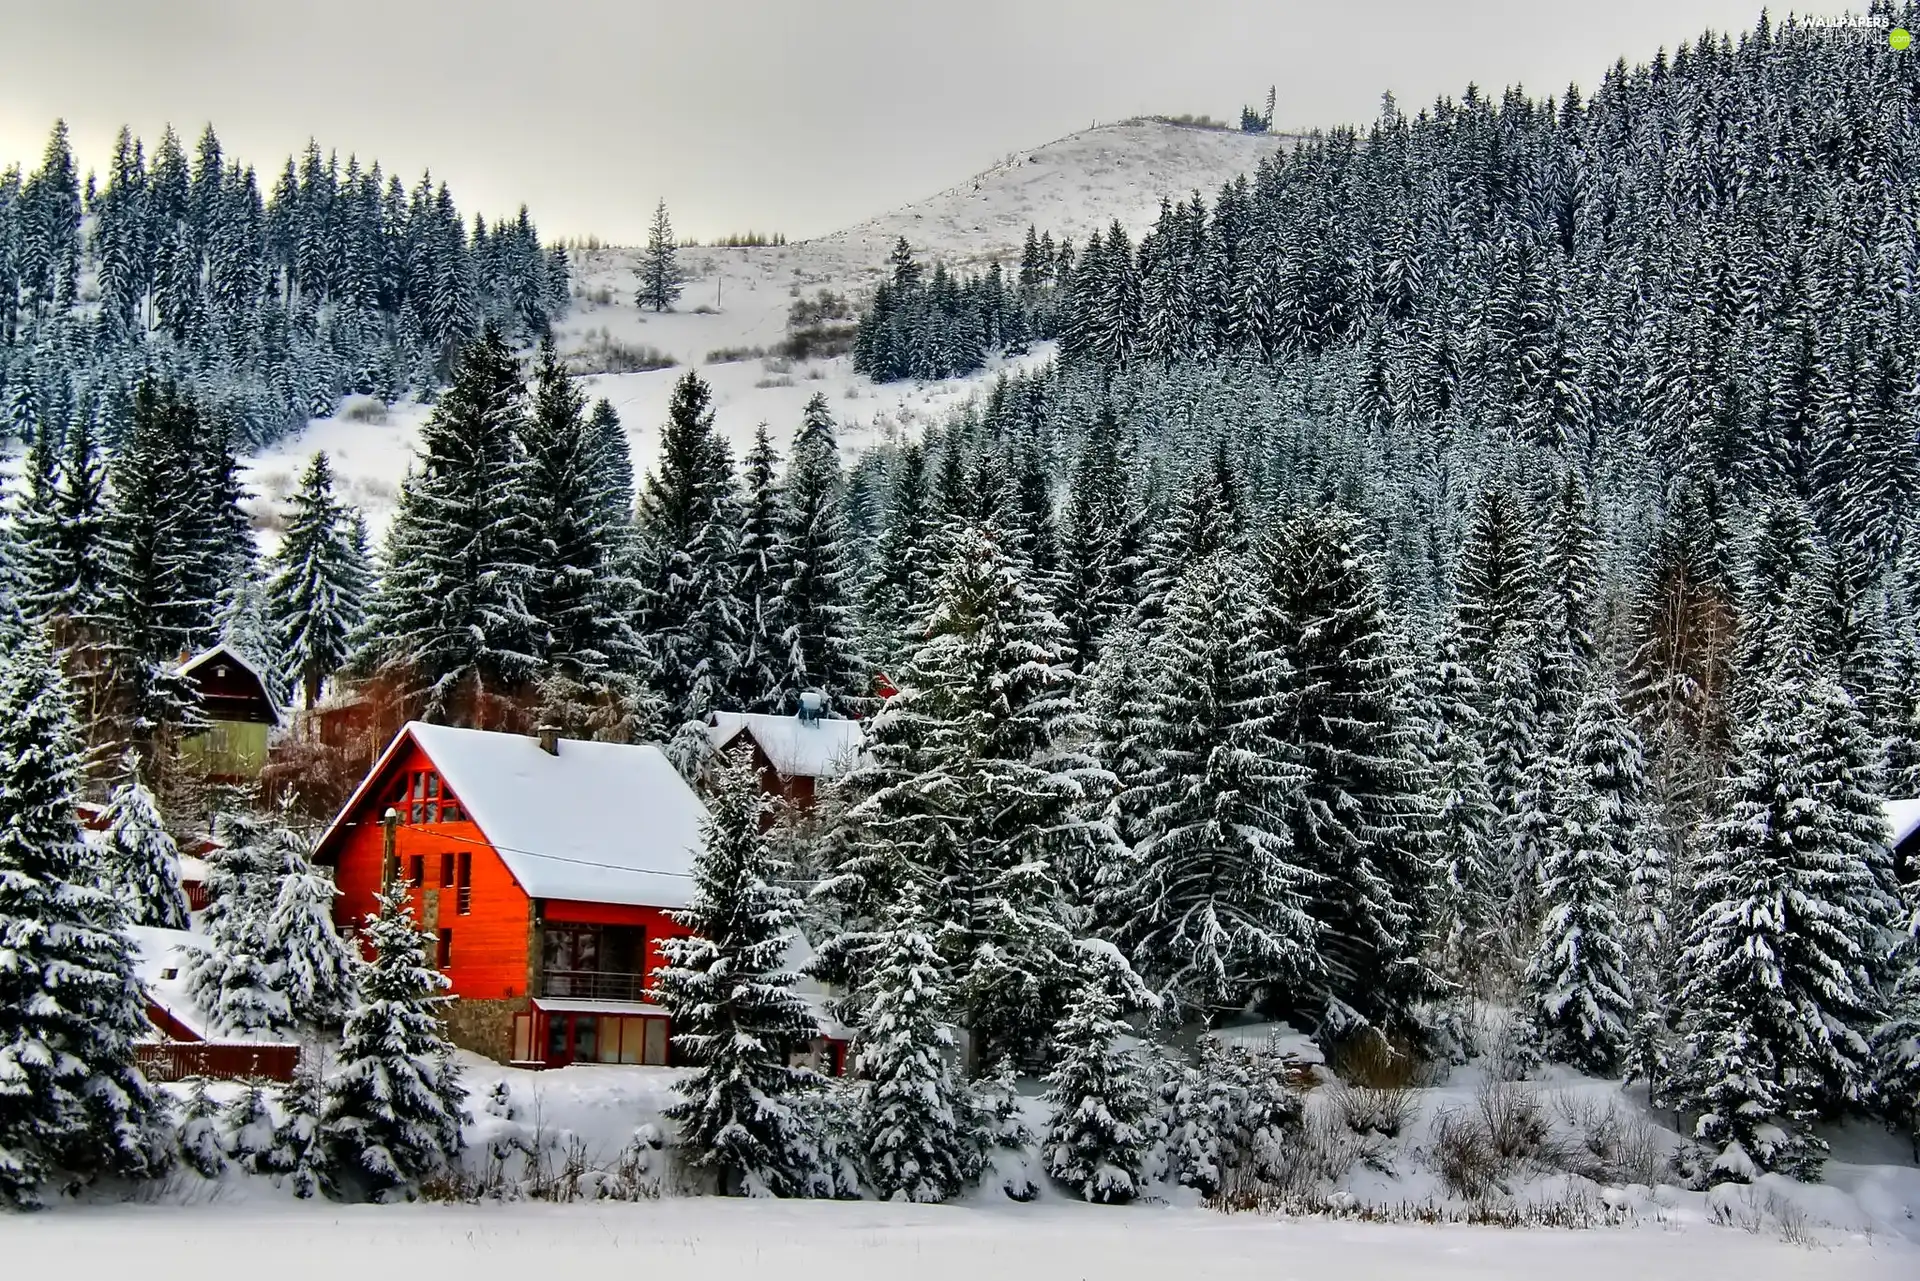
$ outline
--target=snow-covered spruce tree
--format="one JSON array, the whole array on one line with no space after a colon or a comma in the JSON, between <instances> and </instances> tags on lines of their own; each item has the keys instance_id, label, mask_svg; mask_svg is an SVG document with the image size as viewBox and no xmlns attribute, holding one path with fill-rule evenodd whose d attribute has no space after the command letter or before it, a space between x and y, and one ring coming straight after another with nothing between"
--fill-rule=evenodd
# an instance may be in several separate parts
<instances>
[{"instance_id":1,"label":"snow-covered spruce tree","mask_svg":"<svg viewBox=\"0 0 1920 1281\"><path fill-rule=\"evenodd\" d=\"M1291 999L1303 979L1317 972L1317 925L1306 909L1317 878L1298 864L1291 845L1294 811L1301 803L1302 771L1275 730L1290 673L1281 655L1260 646L1246 565L1239 558L1216 556L1197 563L1170 592L1151 644L1149 686L1136 738L1123 751L1149 764L1117 802L1134 815L1132 856L1103 890L1123 944L1142 977L1161 996L1163 1013L1179 1022L1236 1009L1265 996Z\"/></svg>"},{"instance_id":2,"label":"snow-covered spruce tree","mask_svg":"<svg viewBox=\"0 0 1920 1281\"><path fill-rule=\"evenodd\" d=\"M349 642L364 620L369 573L361 548L355 545L347 514L334 497L332 469L327 454L316 451L304 472L281 543L270 563L268 609L278 654L310 709L317 702L323 683L345 664L350 654Z\"/></svg>"},{"instance_id":3,"label":"snow-covered spruce tree","mask_svg":"<svg viewBox=\"0 0 1920 1281\"><path fill-rule=\"evenodd\" d=\"M1432 787L1434 855L1441 899L1435 922L1435 942L1445 976L1468 987L1484 989L1489 973L1490 949L1498 935L1499 901L1505 897L1498 884L1497 819L1488 786L1478 683L1464 657L1457 633L1450 631L1442 635L1430 666L1426 702L1426 736L1422 746Z\"/></svg>"},{"instance_id":4,"label":"snow-covered spruce tree","mask_svg":"<svg viewBox=\"0 0 1920 1281\"><path fill-rule=\"evenodd\" d=\"M430 721L483 723L491 700L521 692L534 679L537 656L546 641L526 607L533 554L526 502L525 457L520 438L526 409L519 364L498 332L490 329L464 349L454 381L422 428L419 466L404 481L383 557L383 575L367 614L365 663L394 677Z\"/></svg>"},{"instance_id":5,"label":"snow-covered spruce tree","mask_svg":"<svg viewBox=\"0 0 1920 1281\"><path fill-rule=\"evenodd\" d=\"M704 720L721 696L738 660L742 622L735 590L736 521L733 470L725 441L714 430L710 387L692 372L676 382L655 468L648 473L638 506L640 604L637 623L655 670L669 726Z\"/></svg>"},{"instance_id":6,"label":"snow-covered spruce tree","mask_svg":"<svg viewBox=\"0 0 1920 1281\"><path fill-rule=\"evenodd\" d=\"M234 1163L249 1174L270 1174L276 1127L269 1090L259 1078L246 1081L242 1092L224 1108L221 1123L226 1135L228 1151Z\"/></svg>"},{"instance_id":7,"label":"snow-covered spruce tree","mask_svg":"<svg viewBox=\"0 0 1920 1281\"><path fill-rule=\"evenodd\" d=\"M873 571L866 584L861 615L863 648L877 660L883 670L896 675L920 642L920 630L931 595L931 567L935 526L928 483L926 449L918 440L902 445L893 466L886 511L872 559Z\"/></svg>"},{"instance_id":8,"label":"snow-covered spruce tree","mask_svg":"<svg viewBox=\"0 0 1920 1281\"><path fill-rule=\"evenodd\" d=\"M326 1153L320 1130L326 1097L324 1076L316 1054L302 1054L291 1081L280 1088L278 1098L280 1118L273 1131L271 1145L261 1162L262 1172L288 1180L296 1197L307 1200L320 1190L325 1176Z\"/></svg>"},{"instance_id":9,"label":"snow-covered spruce tree","mask_svg":"<svg viewBox=\"0 0 1920 1281\"><path fill-rule=\"evenodd\" d=\"M650 226L648 240L640 261L634 270L637 279L636 306L643 310L650 308L657 312L667 312L677 302L683 290L685 275L678 263L677 246L664 198L658 204Z\"/></svg>"},{"instance_id":10,"label":"snow-covered spruce tree","mask_svg":"<svg viewBox=\"0 0 1920 1281\"><path fill-rule=\"evenodd\" d=\"M973 1107L965 1086L953 1076L950 984L930 935L933 925L922 916L918 896L909 888L893 902L882 928L869 941L875 965L856 995L861 1014L853 1051L857 1071L865 1084L858 1105L858 1129L868 1183L881 1198L936 1203L955 1195L972 1180L978 1144L966 1125Z\"/></svg>"},{"instance_id":11,"label":"snow-covered spruce tree","mask_svg":"<svg viewBox=\"0 0 1920 1281\"><path fill-rule=\"evenodd\" d=\"M1075 1194L1096 1203L1124 1203L1138 1197L1150 1145L1155 1104L1146 1064L1137 1052L1119 1047L1116 1039L1130 1031L1121 1017L1123 995L1131 996L1137 986L1118 953L1100 944L1084 943L1083 974L1057 1032L1058 1062L1047 1078L1046 1098L1054 1118L1041 1144L1047 1172Z\"/></svg>"},{"instance_id":12,"label":"snow-covered spruce tree","mask_svg":"<svg viewBox=\"0 0 1920 1281\"><path fill-rule=\"evenodd\" d=\"M609 463L586 415L585 402L548 338L541 343L522 437L526 453L525 498L531 543L532 575L527 601L544 659L586 690L590 699L619 704L632 701L624 680L637 669L639 643L632 630L631 613L638 592L625 565L624 545L629 480Z\"/></svg>"},{"instance_id":13,"label":"snow-covered spruce tree","mask_svg":"<svg viewBox=\"0 0 1920 1281\"><path fill-rule=\"evenodd\" d=\"M1434 872L1422 792L1425 784L1403 678L1397 669L1377 580L1351 517L1328 508L1303 512L1284 522L1261 550L1262 634L1293 672L1293 695L1285 701L1275 732L1301 754L1303 803L1294 812L1293 859L1319 879L1311 910L1321 929L1326 996L1314 1015L1338 1023L1354 1019L1393 1022L1411 1004L1436 990L1438 979L1423 961Z\"/></svg>"},{"instance_id":14,"label":"snow-covered spruce tree","mask_svg":"<svg viewBox=\"0 0 1920 1281\"><path fill-rule=\"evenodd\" d=\"M1061 883L1075 862L1101 859L1113 836L1092 810L1105 796L1109 777L1074 747L1084 734L1057 621L1027 581L1025 568L992 525L966 524L949 530L924 641L899 679L901 688L872 723L869 758L844 783L849 809L835 839L839 874L832 888L872 922L902 885L920 886L941 954L955 976L957 1011L981 1063L1037 1046L1055 1023L1070 977L1074 920Z\"/></svg>"},{"instance_id":15,"label":"snow-covered spruce tree","mask_svg":"<svg viewBox=\"0 0 1920 1281\"><path fill-rule=\"evenodd\" d=\"M1642 785L1638 739L1627 722L1610 687L1598 687L1588 692L1574 724L1570 759L1562 766L1556 803L1562 814L1541 868L1541 895L1546 916L1525 975L1526 1009L1546 1055L1599 1076L1616 1072L1627 1044L1634 1006L1626 932L1620 912L1634 843Z\"/></svg>"},{"instance_id":16,"label":"snow-covered spruce tree","mask_svg":"<svg viewBox=\"0 0 1920 1281\"><path fill-rule=\"evenodd\" d=\"M1527 625L1539 612L1539 565L1534 533L1520 504L1503 488L1496 485L1485 488L1472 503L1456 576L1456 597L1465 658L1472 664L1484 687L1492 691L1494 655L1513 627Z\"/></svg>"},{"instance_id":17,"label":"snow-covered spruce tree","mask_svg":"<svg viewBox=\"0 0 1920 1281\"><path fill-rule=\"evenodd\" d=\"M1122 463L1117 425L1111 405L1104 405L1087 432L1069 484L1062 531L1062 586L1058 610L1083 669L1099 657L1098 649L1115 624L1129 618L1134 605L1125 557L1130 482Z\"/></svg>"},{"instance_id":18,"label":"snow-covered spruce tree","mask_svg":"<svg viewBox=\"0 0 1920 1281\"><path fill-rule=\"evenodd\" d=\"M1599 654L1594 629L1598 610L1599 572L1589 496L1578 471L1569 466L1557 478L1548 505L1539 588L1540 608L1540 716L1543 745L1556 756L1564 749L1573 729L1588 672Z\"/></svg>"},{"instance_id":19,"label":"snow-covered spruce tree","mask_svg":"<svg viewBox=\"0 0 1920 1281\"><path fill-rule=\"evenodd\" d=\"M1879 1107L1887 1117L1906 1132L1915 1149L1916 1160L1920 1160L1920 909L1914 910L1906 939L1894 953L1893 966L1896 976L1886 999L1886 1017L1874 1034L1874 1094Z\"/></svg>"},{"instance_id":20,"label":"snow-covered spruce tree","mask_svg":"<svg viewBox=\"0 0 1920 1281\"><path fill-rule=\"evenodd\" d=\"M667 964L655 977L659 998L674 1017L674 1042L692 1068L667 1116L679 1125L681 1150L696 1167L713 1170L723 1195L805 1196L813 1184L815 1143L807 1130L799 1096L820 1084L812 1070L788 1066L788 1055L818 1034L813 1014L792 989L797 976L783 966L796 927L797 897L778 881L783 869L760 822L769 805L748 754L734 751L715 767L691 903L678 918L694 934L662 944Z\"/></svg>"},{"instance_id":21,"label":"snow-covered spruce tree","mask_svg":"<svg viewBox=\"0 0 1920 1281\"><path fill-rule=\"evenodd\" d=\"M787 572L780 611L783 649L776 655L783 683L775 711L794 711L800 691L815 688L827 693L830 708L844 715L864 705L869 674L855 647L841 505L844 485L834 424L823 393L808 400L782 489L781 555Z\"/></svg>"},{"instance_id":22,"label":"snow-covered spruce tree","mask_svg":"<svg viewBox=\"0 0 1920 1281\"><path fill-rule=\"evenodd\" d=\"M178 1112L176 1137L177 1153L181 1162L205 1179L218 1179L229 1166L229 1154L222 1124L221 1110L208 1093L206 1077L197 1075L190 1080L187 1096Z\"/></svg>"},{"instance_id":23,"label":"snow-covered spruce tree","mask_svg":"<svg viewBox=\"0 0 1920 1281\"><path fill-rule=\"evenodd\" d=\"M352 944L342 938L333 924L333 905L340 894L331 878L313 867L307 842L293 832L282 828L278 833L280 864L277 889L265 930L277 989L284 995L292 1022L301 1028L317 1030L339 1028L355 1002L359 958Z\"/></svg>"},{"instance_id":24,"label":"snow-covered spruce tree","mask_svg":"<svg viewBox=\"0 0 1920 1281\"><path fill-rule=\"evenodd\" d=\"M205 886L208 902L201 922L207 945L189 963L186 976L189 994L214 1028L226 1033L260 1033L276 1037L292 1030L294 1019L274 953L271 920L285 867L279 835L268 821L255 815L235 812L221 815L216 833L219 844L207 855L208 871Z\"/></svg>"},{"instance_id":25,"label":"snow-covered spruce tree","mask_svg":"<svg viewBox=\"0 0 1920 1281\"><path fill-rule=\"evenodd\" d=\"M160 1099L134 1065L133 1042L144 1028L144 1011L122 904L89 870L78 821L80 747L60 679L44 642L33 638L0 658L0 1203L22 1208L39 1205L43 1187L58 1178L143 1177L161 1170L166 1160Z\"/></svg>"},{"instance_id":26,"label":"snow-covered spruce tree","mask_svg":"<svg viewBox=\"0 0 1920 1281\"><path fill-rule=\"evenodd\" d=\"M743 462L735 589L741 610L741 651L729 687L734 709L752 712L770 712L779 702L783 648L782 595L789 576L781 527L782 498L779 483L779 461L766 425L761 423Z\"/></svg>"},{"instance_id":27,"label":"snow-covered spruce tree","mask_svg":"<svg viewBox=\"0 0 1920 1281\"><path fill-rule=\"evenodd\" d=\"M415 1193L421 1181L445 1170L458 1160L467 1115L464 1089L452 1047L433 1008L448 980L423 962L424 948L429 939L413 921L407 884L397 880L377 897L378 911L367 919L367 938L375 957L361 966L358 1002L346 1021L336 1072L325 1082L320 1137L324 1153L324 1183L331 1194L346 1199L386 1200Z\"/></svg>"},{"instance_id":28,"label":"snow-covered spruce tree","mask_svg":"<svg viewBox=\"0 0 1920 1281\"><path fill-rule=\"evenodd\" d=\"M102 851L109 863L109 879L122 898L130 923L170 929L188 929L190 909L181 885L178 847L161 819L155 798L141 781L138 755L128 752L122 762L125 778L114 790L102 815L105 831Z\"/></svg>"},{"instance_id":29,"label":"snow-covered spruce tree","mask_svg":"<svg viewBox=\"0 0 1920 1281\"><path fill-rule=\"evenodd\" d=\"M1860 943L1864 930L1853 908L1866 872L1850 834L1826 797L1804 747L1818 736L1825 681L1805 679L1788 669L1779 673L1760 704L1758 720L1737 732L1735 770L1727 785L1728 813L1714 825L1698 868L1692 920L1680 965L1688 1060L1683 1069L1682 1103L1699 1116L1695 1134L1710 1149L1712 1178L1746 1180L1763 1171L1807 1172L1824 1146L1807 1128L1821 1112L1862 1096L1872 996Z\"/></svg>"}]
</instances>

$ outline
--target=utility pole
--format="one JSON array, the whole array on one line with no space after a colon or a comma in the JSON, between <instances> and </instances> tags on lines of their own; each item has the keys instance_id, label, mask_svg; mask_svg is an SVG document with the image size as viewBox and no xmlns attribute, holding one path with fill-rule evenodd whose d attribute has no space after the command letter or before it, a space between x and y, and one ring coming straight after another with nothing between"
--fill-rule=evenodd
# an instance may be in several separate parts
<instances>
[{"instance_id":1,"label":"utility pole","mask_svg":"<svg viewBox=\"0 0 1920 1281\"><path fill-rule=\"evenodd\" d=\"M383 835L383 854L382 887L383 893L390 890L397 873L397 856L396 849L397 829L400 822L400 814L396 808L388 807L382 817Z\"/></svg>"}]
</instances>

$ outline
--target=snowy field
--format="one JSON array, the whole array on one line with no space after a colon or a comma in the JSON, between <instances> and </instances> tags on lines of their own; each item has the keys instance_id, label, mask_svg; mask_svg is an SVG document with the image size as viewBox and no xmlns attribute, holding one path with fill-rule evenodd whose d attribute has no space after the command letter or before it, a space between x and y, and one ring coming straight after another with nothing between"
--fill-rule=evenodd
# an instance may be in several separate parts
<instances>
[{"instance_id":1,"label":"snowy field","mask_svg":"<svg viewBox=\"0 0 1920 1281\"><path fill-rule=\"evenodd\" d=\"M1012 154L999 165L934 196L826 236L782 246L685 249L679 257L689 279L675 313L641 313L633 304L635 250L611 248L578 255L572 311L556 328L562 352L577 352L599 340L653 348L675 360L674 368L586 378L582 389L613 404L630 436L638 475L651 463L674 382L694 368L713 386L716 422L739 456L762 421L785 443L812 394L826 395L848 453L896 435L912 436L977 394L983 383L1010 367L998 362L973 378L879 386L853 373L847 357L793 362L771 357L709 359L717 354L773 348L784 339L791 304L827 289L859 307L881 276L896 237L907 236L920 260L977 272L996 260L1015 267L1029 224L1083 246L1088 235L1117 219L1135 239L1156 220L1163 197L1178 200L1197 190L1211 202L1222 184L1253 170L1264 156L1287 144L1281 138L1149 123L1105 126ZM260 501L276 503L290 493L309 454L323 448L333 457L341 497L364 508L376 532L385 525L427 409L409 403L375 421L323 419L250 461L247 480ZM1052 354L1044 345L1010 366L1029 369ZM759 222L743 210L742 229Z\"/></svg>"},{"instance_id":2,"label":"snowy field","mask_svg":"<svg viewBox=\"0 0 1920 1281\"><path fill-rule=\"evenodd\" d=\"M1529 1281L1654 1281L1661 1278L1755 1281L1910 1281L1920 1274L1920 1249L1884 1238L1796 1244L1728 1228L1652 1226L1597 1232L1371 1225L1317 1220L1297 1221L1154 1207L1111 1209L1068 1204L928 1207L867 1203L752 1203L699 1199L630 1204L347 1207L328 1205L101 1207L11 1218L0 1233L12 1275L195 1281L254 1273L262 1263L273 1281L450 1276L465 1281L508 1281L581 1275L686 1275L709 1281L810 1276L846 1281L1049 1281L1231 1278L1420 1281L1429 1278L1525 1278Z\"/></svg>"}]
</instances>

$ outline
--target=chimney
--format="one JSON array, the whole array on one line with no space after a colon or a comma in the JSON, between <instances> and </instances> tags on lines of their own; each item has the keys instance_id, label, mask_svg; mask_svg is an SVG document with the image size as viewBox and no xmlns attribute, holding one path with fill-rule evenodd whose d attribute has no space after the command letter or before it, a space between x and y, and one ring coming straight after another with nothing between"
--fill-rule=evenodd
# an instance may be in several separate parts
<instances>
[{"instance_id":1,"label":"chimney","mask_svg":"<svg viewBox=\"0 0 1920 1281\"><path fill-rule=\"evenodd\" d=\"M549 755L558 757L559 728L549 723L544 723L536 729L536 736L538 744L541 750Z\"/></svg>"}]
</instances>

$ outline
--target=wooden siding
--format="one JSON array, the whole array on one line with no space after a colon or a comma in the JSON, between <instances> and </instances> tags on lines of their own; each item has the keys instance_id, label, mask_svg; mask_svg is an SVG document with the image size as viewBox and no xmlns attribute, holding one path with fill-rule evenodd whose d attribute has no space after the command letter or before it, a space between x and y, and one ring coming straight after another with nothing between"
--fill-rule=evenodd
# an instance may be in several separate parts
<instances>
[{"instance_id":1,"label":"wooden siding","mask_svg":"<svg viewBox=\"0 0 1920 1281\"><path fill-rule=\"evenodd\" d=\"M408 876L414 856L422 858L425 884L414 890L415 909L424 929L452 931L451 995L494 1000L526 996L531 902L474 823L401 824L395 836L399 876ZM373 911L382 876L383 844L382 813L396 802L408 771L433 768L425 753L409 740L393 758L353 812L345 816L348 823L321 853L335 868L340 897L336 902L336 920L343 926L359 927ZM464 853L471 857L471 912L460 915L456 889L440 890L441 855Z\"/></svg>"},{"instance_id":2,"label":"wooden siding","mask_svg":"<svg viewBox=\"0 0 1920 1281\"><path fill-rule=\"evenodd\" d=\"M149 1081L170 1082L197 1076L217 1080L244 1080L261 1079L284 1083L293 1080L300 1058L301 1048L296 1044L190 1041L134 1042L135 1061Z\"/></svg>"}]
</instances>

